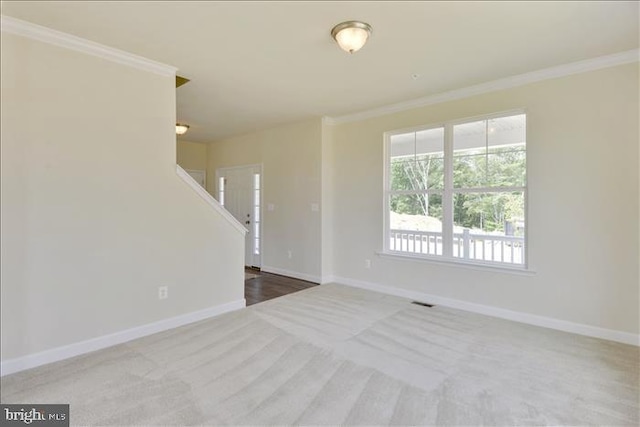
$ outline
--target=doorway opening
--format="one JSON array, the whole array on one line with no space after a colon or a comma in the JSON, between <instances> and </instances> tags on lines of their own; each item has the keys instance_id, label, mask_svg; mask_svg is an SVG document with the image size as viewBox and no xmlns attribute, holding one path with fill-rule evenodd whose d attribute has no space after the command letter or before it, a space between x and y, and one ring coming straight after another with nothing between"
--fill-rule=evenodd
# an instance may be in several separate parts
<instances>
[{"instance_id":1,"label":"doorway opening","mask_svg":"<svg viewBox=\"0 0 640 427\"><path fill-rule=\"evenodd\" d=\"M216 171L217 195L218 201L242 224L248 229L245 240L245 267L261 268L262 236L262 204L261 200L262 192L262 165L248 165L236 167L221 168Z\"/></svg>"}]
</instances>

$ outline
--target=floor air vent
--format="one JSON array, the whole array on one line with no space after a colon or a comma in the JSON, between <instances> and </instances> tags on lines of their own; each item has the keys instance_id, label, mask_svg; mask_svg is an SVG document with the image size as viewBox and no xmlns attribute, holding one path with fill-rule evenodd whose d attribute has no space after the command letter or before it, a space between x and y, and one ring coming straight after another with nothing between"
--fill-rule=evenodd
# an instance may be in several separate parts
<instances>
[{"instance_id":1,"label":"floor air vent","mask_svg":"<svg viewBox=\"0 0 640 427\"><path fill-rule=\"evenodd\" d=\"M435 306L433 304L423 303L424 302L413 301L412 304L418 305L431 308L431 307Z\"/></svg>"}]
</instances>

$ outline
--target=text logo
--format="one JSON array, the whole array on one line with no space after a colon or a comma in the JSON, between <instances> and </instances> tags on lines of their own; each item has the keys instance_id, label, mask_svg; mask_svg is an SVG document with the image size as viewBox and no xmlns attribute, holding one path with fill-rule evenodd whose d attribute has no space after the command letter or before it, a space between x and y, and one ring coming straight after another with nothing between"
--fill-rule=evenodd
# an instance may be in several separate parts
<instances>
[{"instance_id":1,"label":"text logo","mask_svg":"<svg viewBox=\"0 0 640 427\"><path fill-rule=\"evenodd\" d=\"M70 424L70 410L68 404L0 404L0 427L8 426L41 426L45 427L54 426L64 426L68 427Z\"/></svg>"}]
</instances>

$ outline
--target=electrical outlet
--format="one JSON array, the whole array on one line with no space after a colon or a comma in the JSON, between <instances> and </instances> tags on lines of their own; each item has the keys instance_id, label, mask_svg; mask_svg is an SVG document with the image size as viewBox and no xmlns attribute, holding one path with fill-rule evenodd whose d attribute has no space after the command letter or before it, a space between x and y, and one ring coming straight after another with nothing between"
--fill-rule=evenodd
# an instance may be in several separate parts
<instances>
[{"instance_id":1,"label":"electrical outlet","mask_svg":"<svg viewBox=\"0 0 640 427\"><path fill-rule=\"evenodd\" d=\"M169 298L168 297L168 286L160 286L162 287L158 287L158 299L160 300Z\"/></svg>"},{"instance_id":2,"label":"electrical outlet","mask_svg":"<svg viewBox=\"0 0 640 427\"><path fill-rule=\"evenodd\" d=\"M371 269L371 260L369 259L365 259L365 268L369 269L370 267Z\"/></svg>"},{"instance_id":3,"label":"electrical outlet","mask_svg":"<svg viewBox=\"0 0 640 427\"><path fill-rule=\"evenodd\" d=\"M292 251L290 250L288 250L288 258L291 259L292 259Z\"/></svg>"}]
</instances>

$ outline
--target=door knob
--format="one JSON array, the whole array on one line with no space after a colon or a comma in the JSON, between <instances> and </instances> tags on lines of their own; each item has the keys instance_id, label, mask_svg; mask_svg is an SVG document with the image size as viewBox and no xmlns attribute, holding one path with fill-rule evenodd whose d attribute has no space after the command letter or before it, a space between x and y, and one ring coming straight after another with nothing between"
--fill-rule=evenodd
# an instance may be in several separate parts
<instances>
[{"instance_id":1,"label":"door knob","mask_svg":"<svg viewBox=\"0 0 640 427\"><path fill-rule=\"evenodd\" d=\"M246 225L250 224L250 222L248 219L246 222L245 220L245 224L248 224Z\"/></svg>"}]
</instances>

